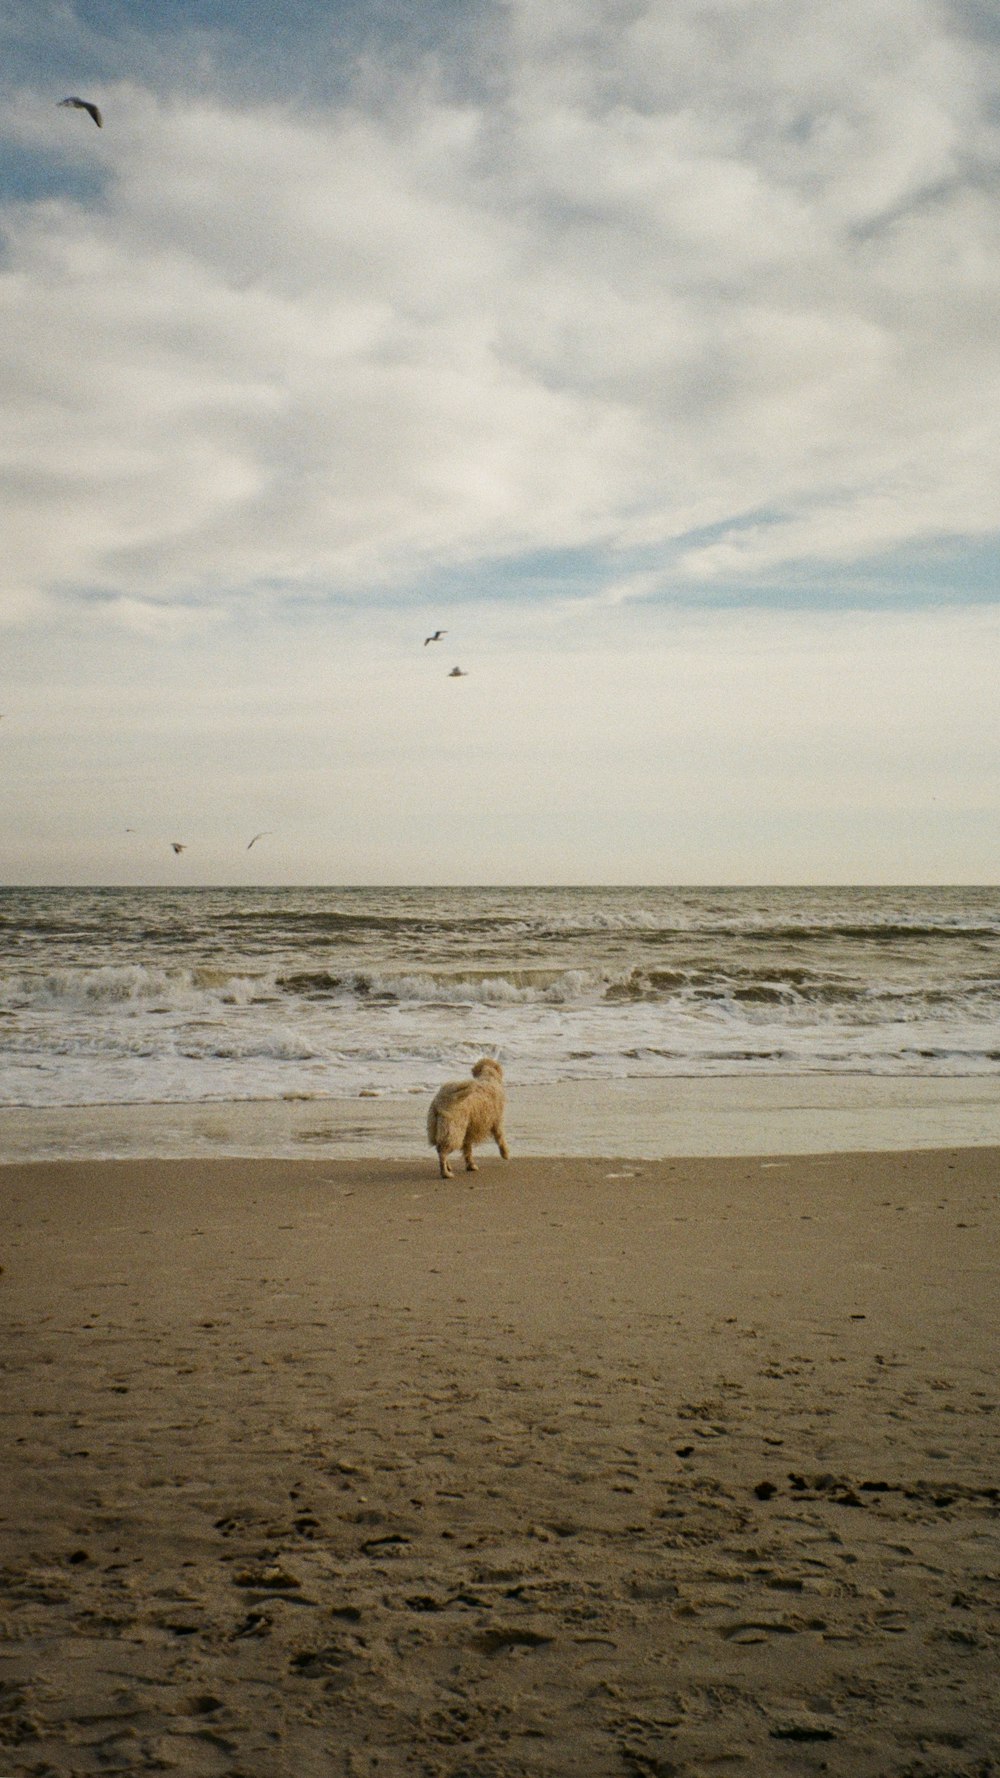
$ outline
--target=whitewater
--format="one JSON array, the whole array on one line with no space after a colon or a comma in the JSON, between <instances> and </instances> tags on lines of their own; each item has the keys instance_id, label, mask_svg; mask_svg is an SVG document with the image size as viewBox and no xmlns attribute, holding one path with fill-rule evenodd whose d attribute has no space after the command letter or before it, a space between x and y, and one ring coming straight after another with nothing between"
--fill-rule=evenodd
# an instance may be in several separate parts
<instances>
[{"instance_id":1,"label":"whitewater","mask_svg":"<svg viewBox=\"0 0 1000 1778\"><path fill-rule=\"evenodd\" d=\"M1000 894L992 888L793 889L589 888L46 889L0 888L0 1105L41 1107L389 1096L427 1090L486 1050L502 1058L511 1083L755 1075L981 1076L1000 1073Z\"/></svg>"}]
</instances>

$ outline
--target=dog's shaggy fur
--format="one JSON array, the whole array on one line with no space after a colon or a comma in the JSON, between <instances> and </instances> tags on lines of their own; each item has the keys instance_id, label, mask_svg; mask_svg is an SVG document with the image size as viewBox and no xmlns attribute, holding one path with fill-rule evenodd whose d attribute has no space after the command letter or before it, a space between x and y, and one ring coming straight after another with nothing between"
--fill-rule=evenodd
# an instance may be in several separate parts
<instances>
[{"instance_id":1,"label":"dog's shaggy fur","mask_svg":"<svg viewBox=\"0 0 1000 1778\"><path fill-rule=\"evenodd\" d=\"M472 1152L473 1145L493 1136L503 1159L509 1158L503 1130L505 1099L502 1068L494 1058L482 1057L472 1068L473 1079L447 1083L438 1090L428 1111L427 1128L429 1144L438 1152L441 1178L454 1177L447 1161L451 1152L461 1149L467 1170L478 1171Z\"/></svg>"}]
</instances>

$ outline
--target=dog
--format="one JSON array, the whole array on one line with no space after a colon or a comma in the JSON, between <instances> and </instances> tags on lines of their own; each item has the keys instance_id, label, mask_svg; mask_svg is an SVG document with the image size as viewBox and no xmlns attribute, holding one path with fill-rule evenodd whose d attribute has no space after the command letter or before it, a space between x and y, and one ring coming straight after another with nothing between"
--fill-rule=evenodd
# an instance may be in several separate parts
<instances>
[{"instance_id":1,"label":"dog","mask_svg":"<svg viewBox=\"0 0 1000 1778\"><path fill-rule=\"evenodd\" d=\"M503 1160L510 1158L502 1126L506 1103L502 1067L493 1057L482 1057L472 1068L472 1079L447 1083L438 1090L429 1109L427 1121L428 1142L438 1153L441 1178L454 1177L447 1158L452 1151L462 1149L467 1171L478 1171L473 1155L473 1145L493 1136Z\"/></svg>"}]
</instances>

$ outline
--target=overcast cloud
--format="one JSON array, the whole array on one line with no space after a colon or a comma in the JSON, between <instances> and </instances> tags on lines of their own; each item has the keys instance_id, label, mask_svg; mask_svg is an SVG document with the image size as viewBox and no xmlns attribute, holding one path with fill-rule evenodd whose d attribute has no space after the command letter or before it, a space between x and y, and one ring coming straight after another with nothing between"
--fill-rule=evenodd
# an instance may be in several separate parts
<instances>
[{"instance_id":1,"label":"overcast cloud","mask_svg":"<svg viewBox=\"0 0 1000 1778\"><path fill-rule=\"evenodd\" d=\"M270 859L271 880L996 879L997 722L982 676L994 670L1000 430L999 45L989 10L955 0L849 0L822 10L798 0L525 0L423 9L417 29L398 7L289 5L269 37L250 6L95 4L14 7L3 108L0 303L6 668L0 663L7 880L163 880L167 860L109 852L108 834L135 803L169 805L173 824L204 801L210 708L245 761L232 817L285 830ZM476 770L504 784L501 829L443 861L414 818L414 785L454 780L475 734ZM620 835L620 783L636 771L657 787L651 830ZM71 797L72 843L57 786L76 722L89 762ZM455 685L422 634L441 623L471 676ZM55 101L82 90L102 104L105 128ZM320 720L324 670L352 720ZM203 880L228 880L228 859L205 842ZM733 788L756 758L752 820ZM394 739L387 763L372 763L378 717ZM828 678L820 733L810 659ZM856 648L883 666L877 686L858 670ZM335 747L341 779L314 770ZM527 784L545 807L521 821ZM465 700L450 731L439 702ZM755 692L733 638L756 660Z\"/></svg>"}]
</instances>

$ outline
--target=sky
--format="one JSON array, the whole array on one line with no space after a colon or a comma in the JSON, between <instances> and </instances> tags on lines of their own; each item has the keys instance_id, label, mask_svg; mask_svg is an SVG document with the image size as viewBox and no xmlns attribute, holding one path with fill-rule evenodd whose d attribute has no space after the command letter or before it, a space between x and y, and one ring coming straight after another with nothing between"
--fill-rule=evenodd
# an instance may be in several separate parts
<instances>
[{"instance_id":1,"label":"sky","mask_svg":"<svg viewBox=\"0 0 1000 1778\"><path fill-rule=\"evenodd\" d=\"M4 0L0 111L0 883L997 883L1000 879L1000 13L986 0L423 0ZM60 99L95 100L104 126Z\"/></svg>"}]
</instances>

